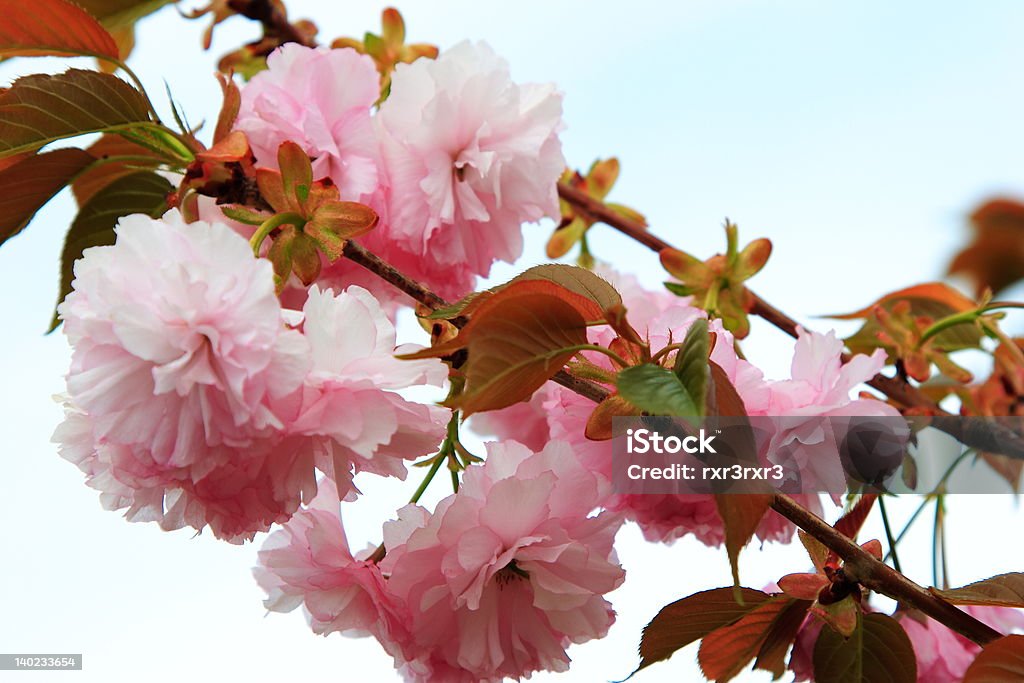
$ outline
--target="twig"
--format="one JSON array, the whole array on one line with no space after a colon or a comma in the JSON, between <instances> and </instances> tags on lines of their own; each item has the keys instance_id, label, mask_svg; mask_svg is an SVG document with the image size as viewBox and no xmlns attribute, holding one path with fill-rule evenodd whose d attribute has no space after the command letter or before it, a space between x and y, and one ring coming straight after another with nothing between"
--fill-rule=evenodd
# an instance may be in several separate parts
<instances>
[{"instance_id":1,"label":"twig","mask_svg":"<svg viewBox=\"0 0 1024 683\"><path fill-rule=\"evenodd\" d=\"M845 561L844 570L849 577L868 588L918 610L980 645L985 645L1001 637L1000 633L938 596L928 591L888 565L878 560L843 534L784 494L774 494L772 508L812 536Z\"/></svg>"},{"instance_id":2,"label":"twig","mask_svg":"<svg viewBox=\"0 0 1024 683\"><path fill-rule=\"evenodd\" d=\"M844 535L784 494L774 494L772 508L815 538L845 561L845 566L852 579L875 591L916 608L975 642L983 645L1000 637L999 633L936 595L929 592L865 551ZM428 288L406 276L392 266L350 240L343 251L346 257L378 275L419 302L433 309L445 307L447 303ZM609 394L603 387L574 377L562 370L551 379L597 403Z\"/></svg>"},{"instance_id":3,"label":"twig","mask_svg":"<svg viewBox=\"0 0 1024 683\"><path fill-rule=\"evenodd\" d=\"M987 451L993 451L1024 460L1024 441L1019 434L1004 426L987 421L979 421L965 425L962 418L953 416L909 383L898 377L889 377L879 373L866 383L904 407L922 409L935 416L933 423L937 428L953 436L965 444ZM646 226L616 212L600 201L565 183L559 183L557 189L560 197L588 216L606 224L656 252L675 247L661 238L649 232ZM800 326L798 322L770 304L754 292L748 290L752 300L752 313L761 317L795 339ZM843 353L842 362L848 362L852 356Z\"/></svg>"},{"instance_id":4,"label":"twig","mask_svg":"<svg viewBox=\"0 0 1024 683\"><path fill-rule=\"evenodd\" d=\"M395 268L350 239L346 244L343 253L345 257L377 275L420 303L434 310L445 308L449 303L422 284L408 277ZM600 386L573 376L563 370L561 370L552 377L553 381L595 402L603 401L610 393ZM464 318L459 317L449 321L458 327L464 326L466 322Z\"/></svg>"}]
</instances>

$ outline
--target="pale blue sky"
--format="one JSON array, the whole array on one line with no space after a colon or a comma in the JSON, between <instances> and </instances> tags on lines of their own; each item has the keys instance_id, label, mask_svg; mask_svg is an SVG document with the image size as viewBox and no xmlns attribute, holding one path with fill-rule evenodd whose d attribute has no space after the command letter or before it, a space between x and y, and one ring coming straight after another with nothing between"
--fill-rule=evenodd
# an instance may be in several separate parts
<instances>
[{"instance_id":1,"label":"pale blue sky","mask_svg":"<svg viewBox=\"0 0 1024 683\"><path fill-rule=\"evenodd\" d=\"M465 38L488 40L510 62L517 80L556 81L565 93L565 152L572 165L585 167L597 156L618 155L624 172L612 198L647 213L654 231L694 253L707 256L724 245L720 224L726 215L739 224L742 238L771 237L776 253L753 285L767 299L821 330L830 324L811 316L860 307L884 292L938 276L966 234L964 216L977 201L995 192L1024 193L1024 40L1024 4L1017 2L653 2L416 0L401 5L411 38L449 46ZM258 546L232 547L184 532L164 535L151 525L130 525L101 509L73 466L58 459L47 439L60 414L48 397L59 390L68 355L62 336L43 337L56 290L56 261L74 203L65 195L48 206L29 230L0 249L0 288L9 322L1 345L6 475L0 479L0 504L8 520L0 639L10 651L85 652L85 670L76 680L129 680L133 672L148 671L147 680L211 679L194 667L239 674L231 678L261 682L316 674L326 680L389 680L390 664L373 642L313 638L298 615L263 617L259 591L248 574ZM639 630L660 605L693 591L729 583L724 555L687 540L669 548L643 545L630 527L620 536L620 554L630 576L613 598L621 618L607 640L570 650L576 662L570 675L546 680L591 681L624 677L631 669ZM133 65L159 100L165 78L192 121L214 121L221 94L211 75L216 56L255 34L255 29L240 18L221 26L212 52L199 53L200 23L187 23L169 9L143 24ZM952 574L957 582L1022 567L1024 549L986 550L990 535L976 532L978 521L1011 515L1011 500L973 498L953 503L952 536L960 543ZM292 15L317 19L325 38L377 29L382 3L291 2ZM601 226L593 234L594 250L655 286L663 278L654 255ZM349 519L353 543L376 542L380 523L411 488L367 481L366 492L378 494ZM807 564L798 549L748 550L741 565L745 583L757 587ZM774 377L786 372L791 346L781 334L757 324L747 350ZM692 648L636 677L637 682L688 679L695 674ZM912 576L928 581L928 530L923 527L907 541ZM529 228L524 262L494 271L500 279L542 258L547 227ZM0 65L0 82L35 68L59 68L51 60Z\"/></svg>"}]
</instances>

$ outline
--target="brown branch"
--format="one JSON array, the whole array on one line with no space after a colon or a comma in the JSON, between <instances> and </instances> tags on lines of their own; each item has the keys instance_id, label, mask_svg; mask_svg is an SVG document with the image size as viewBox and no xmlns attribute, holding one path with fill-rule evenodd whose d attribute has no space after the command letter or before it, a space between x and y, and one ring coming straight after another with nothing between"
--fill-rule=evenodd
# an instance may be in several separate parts
<instances>
[{"instance_id":1,"label":"brown branch","mask_svg":"<svg viewBox=\"0 0 1024 683\"><path fill-rule=\"evenodd\" d=\"M408 277L392 266L350 239L345 245L343 252L345 257L372 272L391 284L418 302L433 310L444 308L450 304L422 284ZM564 370L561 370L552 377L553 381L595 402L600 402L609 395L609 391L598 385L575 377ZM462 318L456 318L450 321L458 327L462 327L466 321Z\"/></svg>"},{"instance_id":2,"label":"brown branch","mask_svg":"<svg viewBox=\"0 0 1024 683\"><path fill-rule=\"evenodd\" d=\"M228 6L238 14L262 24L266 35L279 39L281 43L294 42L309 47L313 47L317 44L307 36L297 27L288 21L286 14L278 5L270 0L229 0Z\"/></svg>"},{"instance_id":3,"label":"brown branch","mask_svg":"<svg viewBox=\"0 0 1024 683\"><path fill-rule=\"evenodd\" d=\"M993 450L987 446L998 444L1000 448L999 452L1012 457L1024 459L1024 441L1019 434L1004 426L989 422L979 422L966 429L960 424L960 420L926 396L915 387L899 377L891 377L878 373L866 383L903 407L922 409L937 416L933 422L934 426L958 439L965 444L983 450ZM565 183L558 183L558 195L587 216L606 224L656 252L675 247L647 230L646 226L614 211L601 201ZM754 292L747 290L752 298L752 307L750 312L761 317L790 336L797 338L798 322L770 304ZM841 359L844 363L850 360L850 354L844 354Z\"/></svg>"},{"instance_id":4,"label":"brown branch","mask_svg":"<svg viewBox=\"0 0 1024 683\"><path fill-rule=\"evenodd\" d=\"M931 593L862 549L850 539L784 494L774 494L772 508L822 543L845 561L844 568L850 578L870 589L917 609L982 646L1000 637L999 633L936 595ZM449 304L425 286L403 274L395 268L350 239L343 250L345 257L376 274L417 301L432 309L443 308ZM604 388L573 376L561 369L551 380L595 402L599 402L609 394ZM384 553L382 545L375 555ZM457 321L460 328L465 321Z\"/></svg>"},{"instance_id":5,"label":"brown branch","mask_svg":"<svg viewBox=\"0 0 1024 683\"><path fill-rule=\"evenodd\" d=\"M774 494L772 508L812 536L844 560L844 572L853 580L868 588L918 610L976 643L983 646L1001 637L1000 633L962 610L917 584L867 552L846 536L784 494Z\"/></svg>"}]
</instances>

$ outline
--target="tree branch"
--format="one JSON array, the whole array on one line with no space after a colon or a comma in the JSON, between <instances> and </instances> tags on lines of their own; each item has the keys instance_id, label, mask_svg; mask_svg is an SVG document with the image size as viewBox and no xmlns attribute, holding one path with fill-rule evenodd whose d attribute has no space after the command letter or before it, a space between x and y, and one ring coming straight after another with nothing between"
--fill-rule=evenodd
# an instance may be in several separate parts
<instances>
[{"instance_id":1,"label":"tree branch","mask_svg":"<svg viewBox=\"0 0 1024 683\"><path fill-rule=\"evenodd\" d=\"M856 543L784 494L774 494L772 508L816 539L845 561L844 569L852 579L872 590L915 608L975 642L982 645L1001 637L999 633L936 595L931 593L863 550ZM420 303L432 309L444 308L448 303L425 286L409 277L350 239L346 244L343 252L345 257L379 276ZM608 395L607 389L575 377L562 370L551 379L559 384L595 402L599 402ZM461 328L465 320L452 321Z\"/></svg>"},{"instance_id":2,"label":"tree branch","mask_svg":"<svg viewBox=\"0 0 1024 683\"><path fill-rule=\"evenodd\" d=\"M445 300L422 284L408 277L392 266L350 239L345 245L343 252L345 257L372 272L391 284L418 302L433 310L444 308L450 305ZM609 392L601 386L573 376L563 369L551 377L553 381L593 401L598 403L608 396ZM466 320L460 317L449 321L458 327L465 326Z\"/></svg>"},{"instance_id":3,"label":"tree branch","mask_svg":"<svg viewBox=\"0 0 1024 683\"><path fill-rule=\"evenodd\" d=\"M1024 441L1019 434L1005 426L990 422L980 421L965 429L960 419L942 408L912 385L898 377L891 377L878 373L866 383L903 407L923 409L936 416L933 421L934 426L966 444L984 450L992 450L991 445L999 444L997 452L1024 460ZM616 212L600 201L565 183L558 183L558 195L587 216L606 224L656 252L675 247L647 230L646 226ZM754 303L750 312L761 317L790 336L796 338L799 323L748 289ZM843 353L842 362L848 362L852 356Z\"/></svg>"},{"instance_id":4,"label":"tree branch","mask_svg":"<svg viewBox=\"0 0 1024 683\"><path fill-rule=\"evenodd\" d=\"M928 591L888 565L880 561L843 534L784 494L774 494L772 508L812 536L844 560L844 572L853 580L872 590L918 610L976 643L983 646L1001 637L1000 633L942 598Z\"/></svg>"}]
</instances>

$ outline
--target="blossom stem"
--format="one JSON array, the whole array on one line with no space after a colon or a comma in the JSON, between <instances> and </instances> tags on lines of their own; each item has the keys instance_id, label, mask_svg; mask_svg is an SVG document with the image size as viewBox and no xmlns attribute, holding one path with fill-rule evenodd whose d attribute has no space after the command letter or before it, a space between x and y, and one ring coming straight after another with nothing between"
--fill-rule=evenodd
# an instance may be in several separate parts
<instances>
[{"instance_id":1,"label":"blossom stem","mask_svg":"<svg viewBox=\"0 0 1024 683\"><path fill-rule=\"evenodd\" d=\"M276 229L282 225L289 224L300 227L305 223L305 219L296 213L290 212L275 214L262 223L250 239L250 243L254 254L258 259L263 241Z\"/></svg>"},{"instance_id":2,"label":"blossom stem","mask_svg":"<svg viewBox=\"0 0 1024 683\"><path fill-rule=\"evenodd\" d=\"M439 454L434 460L431 466L423 480L410 499L409 504L417 504L442 464L446 459Z\"/></svg>"},{"instance_id":3,"label":"blossom stem","mask_svg":"<svg viewBox=\"0 0 1024 683\"><path fill-rule=\"evenodd\" d=\"M816 515L803 507L785 494L775 494L771 505L773 509L794 523L844 560L844 570L850 578L868 588L920 611L974 642L983 646L1001 637L1000 633L939 596L915 583L898 571L882 562Z\"/></svg>"}]
</instances>

